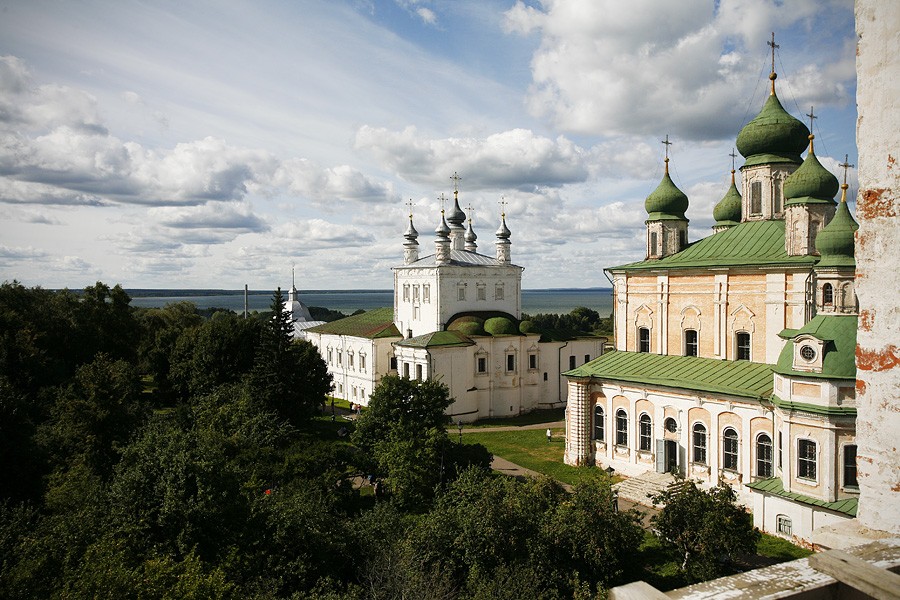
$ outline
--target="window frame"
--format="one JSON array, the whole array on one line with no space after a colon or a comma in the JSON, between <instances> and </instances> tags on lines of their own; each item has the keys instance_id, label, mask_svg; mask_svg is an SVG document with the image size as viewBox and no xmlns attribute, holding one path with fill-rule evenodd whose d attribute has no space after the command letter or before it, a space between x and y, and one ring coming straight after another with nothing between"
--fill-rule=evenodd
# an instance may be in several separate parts
<instances>
[{"instance_id":1,"label":"window frame","mask_svg":"<svg viewBox=\"0 0 900 600\"><path fill-rule=\"evenodd\" d=\"M615 441L617 446L628 447L628 415L626 410L622 408L618 408L615 414L616 424Z\"/></svg>"},{"instance_id":2,"label":"window frame","mask_svg":"<svg viewBox=\"0 0 900 600\"><path fill-rule=\"evenodd\" d=\"M638 423L639 451L649 452L652 451L652 419L647 412L640 414Z\"/></svg>"},{"instance_id":3,"label":"window frame","mask_svg":"<svg viewBox=\"0 0 900 600\"><path fill-rule=\"evenodd\" d=\"M739 452L740 446L740 442L737 430L732 427L727 427L723 430L722 437L722 468L727 471L738 472L740 467L740 457Z\"/></svg>"},{"instance_id":4,"label":"window frame","mask_svg":"<svg viewBox=\"0 0 900 600\"><path fill-rule=\"evenodd\" d=\"M752 337L750 332L742 331L737 331L735 334L735 360L741 360L752 361ZM746 338L746 344L741 342Z\"/></svg>"},{"instance_id":5,"label":"window frame","mask_svg":"<svg viewBox=\"0 0 900 600\"><path fill-rule=\"evenodd\" d=\"M650 341L650 328L644 327L638 327L637 346L637 352L642 353L650 353L651 344Z\"/></svg>"},{"instance_id":6,"label":"window frame","mask_svg":"<svg viewBox=\"0 0 900 600\"><path fill-rule=\"evenodd\" d=\"M842 458L841 462L842 470L842 488L854 491L859 491L858 474L857 467L858 445L855 443L842 445ZM852 466L848 461L848 450L852 447ZM852 471L852 483L848 482L848 471Z\"/></svg>"},{"instance_id":7,"label":"window frame","mask_svg":"<svg viewBox=\"0 0 900 600\"><path fill-rule=\"evenodd\" d=\"M597 441L605 442L605 412L603 406L597 403L594 408L593 415L594 422L593 425L593 439Z\"/></svg>"},{"instance_id":8,"label":"window frame","mask_svg":"<svg viewBox=\"0 0 900 600\"><path fill-rule=\"evenodd\" d=\"M529 370L534 371L538 369L538 358L537 353L533 352L528 353L529 361Z\"/></svg>"},{"instance_id":9,"label":"window frame","mask_svg":"<svg viewBox=\"0 0 900 600\"><path fill-rule=\"evenodd\" d=\"M515 352L508 352L506 355L506 373L512 373L516 371L516 356Z\"/></svg>"},{"instance_id":10,"label":"window frame","mask_svg":"<svg viewBox=\"0 0 900 600\"><path fill-rule=\"evenodd\" d=\"M750 199L749 206L751 215L761 215L763 211L762 208L762 181L752 181L750 184Z\"/></svg>"},{"instance_id":11,"label":"window frame","mask_svg":"<svg viewBox=\"0 0 900 600\"><path fill-rule=\"evenodd\" d=\"M773 445L772 440L768 433L763 432L757 435L756 442L756 465L755 472L757 477L765 478L769 478L774 475L773 452ZM764 437L767 443L763 442Z\"/></svg>"},{"instance_id":12,"label":"window frame","mask_svg":"<svg viewBox=\"0 0 900 600\"><path fill-rule=\"evenodd\" d=\"M834 305L834 289L831 283L824 283L822 289L822 300L823 306L827 306L830 307Z\"/></svg>"},{"instance_id":13,"label":"window frame","mask_svg":"<svg viewBox=\"0 0 900 600\"><path fill-rule=\"evenodd\" d=\"M792 520L789 516L782 514L778 514L776 517L776 529L777 533L778 533L792 537Z\"/></svg>"},{"instance_id":14,"label":"window frame","mask_svg":"<svg viewBox=\"0 0 900 600\"><path fill-rule=\"evenodd\" d=\"M487 355L482 355L480 356L476 356L476 374L483 375L487 374Z\"/></svg>"},{"instance_id":15,"label":"window frame","mask_svg":"<svg viewBox=\"0 0 900 600\"><path fill-rule=\"evenodd\" d=\"M707 466L708 464L708 429L704 423L698 421L693 424L691 431L692 463Z\"/></svg>"},{"instance_id":16,"label":"window frame","mask_svg":"<svg viewBox=\"0 0 900 600\"><path fill-rule=\"evenodd\" d=\"M817 460L818 446L816 441L808 438L797 438L797 478L805 481L817 482Z\"/></svg>"},{"instance_id":17,"label":"window frame","mask_svg":"<svg viewBox=\"0 0 900 600\"><path fill-rule=\"evenodd\" d=\"M684 356L693 356L695 357L699 355L699 334L697 330L693 329L686 329L684 332Z\"/></svg>"}]
</instances>

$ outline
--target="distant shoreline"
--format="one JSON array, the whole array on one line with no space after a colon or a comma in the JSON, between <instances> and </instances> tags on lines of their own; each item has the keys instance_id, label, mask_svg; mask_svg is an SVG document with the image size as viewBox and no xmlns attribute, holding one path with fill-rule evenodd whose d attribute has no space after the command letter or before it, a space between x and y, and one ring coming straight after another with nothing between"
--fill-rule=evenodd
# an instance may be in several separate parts
<instances>
[{"instance_id":1,"label":"distant shoreline","mask_svg":"<svg viewBox=\"0 0 900 600\"><path fill-rule=\"evenodd\" d=\"M220 289L150 288L125 288L124 290L131 298L178 297L221 296L244 295L245 290ZM332 289L320 289L298 290L300 295L327 294L393 293L393 289L372 289L363 288L359 289L336 290ZM523 289L523 292L533 293L600 292L612 292L612 288L604 287L595 287L581 288L567 287L565 288L543 288ZM247 290L247 295L256 296L262 295L271 296L275 290ZM282 288L282 292L286 294L289 288Z\"/></svg>"}]
</instances>

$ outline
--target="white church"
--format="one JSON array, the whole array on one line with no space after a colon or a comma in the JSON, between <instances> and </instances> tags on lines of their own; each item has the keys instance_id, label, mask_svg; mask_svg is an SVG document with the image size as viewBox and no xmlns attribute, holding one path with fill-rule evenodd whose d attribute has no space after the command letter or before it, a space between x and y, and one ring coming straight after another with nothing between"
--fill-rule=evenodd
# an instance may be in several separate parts
<instances>
[{"instance_id":1,"label":"white church","mask_svg":"<svg viewBox=\"0 0 900 600\"><path fill-rule=\"evenodd\" d=\"M418 380L438 380L448 386L453 401L447 413L454 422L471 422L481 418L515 416L537 409L564 406L568 387L561 373L601 356L606 338L598 336L535 332L522 318L522 275L524 268L511 262L511 234L503 212L496 235L494 257L479 253L471 218L467 219L459 204L459 189L455 186L453 208L447 216L442 209L435 235L435 253L420 257L418 235L411 212L403 246L403 264L394 267L394 308L377 309L304 330L303 335L319 349L334 379L333 395L364 406L383 375L397 375Z\"/></svg>"}]
</instances>

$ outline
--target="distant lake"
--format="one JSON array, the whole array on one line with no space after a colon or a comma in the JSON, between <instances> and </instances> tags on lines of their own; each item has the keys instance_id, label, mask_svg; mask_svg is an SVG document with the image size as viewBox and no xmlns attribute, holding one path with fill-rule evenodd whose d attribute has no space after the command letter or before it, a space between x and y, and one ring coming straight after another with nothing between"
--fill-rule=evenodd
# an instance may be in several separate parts
<instances>
[{"instance_id":1,"label":"distant lake","mask_svg":"<svg viewBox=\"0 0 900 600\"><path fill-rule=\"evenodd\" d=\"M589 288L585 289L568 288L564 289L545 289L523 290L522 295L523 312L531 314L544 313L567 314L576 307L584 306L597 311L601 316L606 317L612 312L612 290L607 288ZM193 302L200 310L213 307L242 312L244 308L244 290L161 290L133 289L127 291L132 298L131 305L137 307L162 307L168 304L181 301ZM300 300L308 306L317 306L350 314L360 309L364 310L393 306L393 290L311 290L300 292ZM249 311L267 311L271 306L272 291L256 291L248 292ZM286 299L287 291L283 290Z\"/></svg>"}]
</instances>

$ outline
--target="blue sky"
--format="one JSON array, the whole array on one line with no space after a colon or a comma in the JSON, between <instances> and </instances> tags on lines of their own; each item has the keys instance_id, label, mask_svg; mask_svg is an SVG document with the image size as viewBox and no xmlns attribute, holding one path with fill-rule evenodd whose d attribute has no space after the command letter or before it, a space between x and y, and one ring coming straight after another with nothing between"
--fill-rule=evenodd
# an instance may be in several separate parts
<instances>
[{"instance_id":1,"label":"blue sky","mask_svg":"<svg viewBox=\"0 0 900 600\"><path fill-rule=\"evenodd\" d=\"M643 199L657 186L663 167L663 138L669 134L672 178L690 197L691 240L710 234L712 206L727 192L732 146L741 126L757 114L767 92L769 32L776 32L779 98L799 118L815 105L816 155L833 171L847 153L855 164L855 38L851 0L614 1L610 0L422 0L66 2L0 0L0 278L32 285L81 288L98 280L127 287L201 287L270 289L289 285L293 265L301 288L390 288L392 266L401 262L407 200L411 199L422 255L431 253L441 194L452 197L451 174L459 172L462 207L472 206L480 252L493 255L500 199L506 199L514 262L525 267L525 288L605 286L602 268L643 258Z\"/></svg>"}]
</instances>

